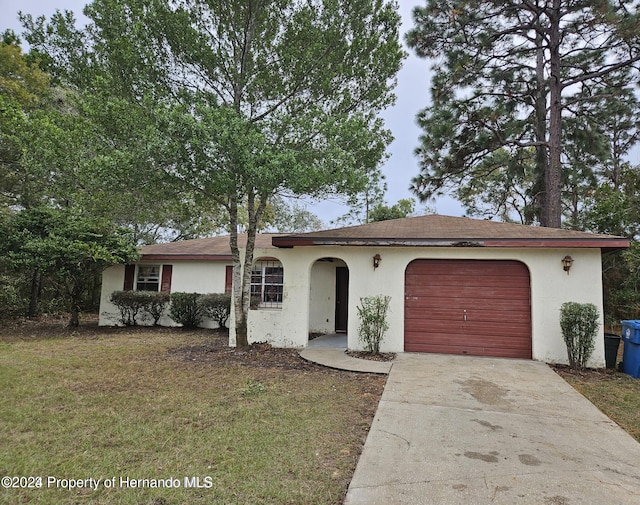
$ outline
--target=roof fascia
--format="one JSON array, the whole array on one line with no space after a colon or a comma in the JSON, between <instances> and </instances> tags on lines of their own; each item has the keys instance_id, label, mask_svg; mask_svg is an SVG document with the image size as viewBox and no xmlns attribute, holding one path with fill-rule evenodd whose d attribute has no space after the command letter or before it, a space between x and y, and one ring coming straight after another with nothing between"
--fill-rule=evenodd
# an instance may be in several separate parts
<instances>
[{"instance_id":1,"label":"roof fascia","mask_svg":"<svg viewBox=\"0 0 640 505\"><path fill-rule=\"evenodd\" d=\"M233 257L229 255L194 254L142 254L139 261L212 261L232 261Z\"/></svg>"},{"instance_id":2,"label":"roof fascia","mask_svg":"<svg viewBox=\"0 0 640 505\"><path fill-rule=\"evenodd\" d=\"M612 238L557 238L537 239L527 238L499 239L487 238L483 239L467 238L445 239L418 239L396 238L370 238L312 237L274 237L273 242L274 247L289 248L300 246L336 245L341 246L378 246L427 247L518 247L541 248L584 248L623 249L629 247L629 239L616 237Z\"/></svg>"}]
</instances>

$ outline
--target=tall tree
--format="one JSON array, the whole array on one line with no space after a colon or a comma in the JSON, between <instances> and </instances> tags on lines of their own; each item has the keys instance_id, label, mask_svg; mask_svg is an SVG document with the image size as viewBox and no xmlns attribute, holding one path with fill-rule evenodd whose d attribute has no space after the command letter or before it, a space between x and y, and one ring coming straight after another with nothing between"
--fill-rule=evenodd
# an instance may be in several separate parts
<instances>
[{"instance_id":1,"label":"tall tree","mask_svg":"<svg viewBox=\"0 0 640 505\"><path fill-rule=\"evenodd\" d=\"M307 2L250 0L236 2L169 0L96 0L84 10L92 21L83 34L70 30L67 16L58 15L51 29L31 19L29 41L39 51L52 56L49 61L69 68L50 70L54 75L73 80L81 87L93 87L96 80L86 79L92 73L107 81L112 92L153 110L164 139L154 145L154 161L172 180L170 188L193 192L201 205L221 206L227 213L231 234L230 241L234 262L234 299L237 345L247 346L246 321L250 298L251 267L257 227L271 197L281 193L318 196L359 191L382 157L391 138L377 114L395 100L391 92L403 55L398 36L399 16L394 2L378 0L311 0ZM239 208L244 208L248 216L246 253L242 258L238 242ZM46 33L62 34L60 41L48 39Z\"/></svg>"},{"instance_id":2,"label":"tall tree","mask_svg":"<svg viewBox=\"0 0 640 505\"><path fill-rule=\"evenodd\" d=\"M305 207L294 200L289 202L283 198L275 196L270 202L270 206L266 222L266 228L271 228L282 233L298 233L322 230L325 226L320 218Z\"/></svg>"},{"instance_id":3,"label":"tall tree","mask_svg":"<svg viewBox=\"0 0 640 505\"><path fill-rule=\"evenodd\" d=\"M361 224L370 222L370 213L376 207L384 205L384 197L387 190L387 185L384 174L380 172L374 172L367 180L363 189L356 193L349 195L346 202L350 210L345 214L336 219L333 223L338 224L343 226L355 224Z\"/></svg>"},{"instance_id":4,"label":"tall tree","mask_svg":"<svg viewBox=\"0 0 640 505\"><path fill-rule=\"evenodd\" d=\"M23 210L6 223L0 242L0 257L15 270L37 271L46 276L59 295L65 302L70 315L69 326L78 326L83 299L92 285L93 279L100 276L104 269L114 264L131 262L137 259L138 253L129 231L114 229L113 225L108 221L85 217L72 210L42 207Z\"/></svg>"},{"instance_id":5,"label":"tall tree","mask_svg":"<svg viewBox=\"0 0 640 505\"><path fill-rule=\"evenodd\" d=\"M390 206L384 204L380 204L373 208L369 216L369 222L383 221L388 220L405 218L414 214L415 208L415 201L412 199L400 199L397 203Z\"/></svg>"},{"instance_id":6,"label":"tall tree","mask_svg":"<svg viewBox=\"0 0 640 505\"><path fill-rule=\"evenodd\" d=\"M456 196L465 206L468 213L490 219L497 217L502 221L509 222L517 222L530 225L535 223L536 211L535 203L538 199L535 170L535 150L531 148L515 154L505 149L498 150L486 156L476 167L482 171L482 177L470 177L461 182L455 191Z\"/></svg>"},{"instance_id":7,"label":"tall tree","mask_svg":"<svg viewBox=\"0 0 640 505\"><path fill-rule=\"evenodd\" d=\"M42 194L42 180L25 168L24 157L27 150L34 137L48 131L48 115L45 111L50 94L50 76L39 69L35 63L29 63L22 52L19 40L12 31L5 31L0 42L0 204L5 205L18 205L27 206Z\"/></svg>"},{"instance_id":8,"label":"tall tree","mask_svg":"<svg viewBox=\"0 0 640 505\"><path fill-rule=\"evenodd\" d=\"M499 150L506 150L512 158L527 149L535 149L536 171L534 184L538 219L544 226L561 227L563 166L569 156L563 148L567 143L566 125L569 118L581 118L579 109L602 98L602 91L611 84L607 77L623 69L634 67L640 59L640 19L637 2L618 2L603 0L525 0L506 2L494 0L442 1L428 0L425 7L417 7L414 12L415 28L408 33L408 44L421 56L435 59L432 85L432 104L419 114L419 122L424 131L418 151L423 170L414 180L415 192L424 198L467 179L488 175L483 159ZM597 136L588 144L582 144L581 150L597 156L601 136ZM617 82L619 87L629 86L629 79Z\"/></svg>"}]
</instances>

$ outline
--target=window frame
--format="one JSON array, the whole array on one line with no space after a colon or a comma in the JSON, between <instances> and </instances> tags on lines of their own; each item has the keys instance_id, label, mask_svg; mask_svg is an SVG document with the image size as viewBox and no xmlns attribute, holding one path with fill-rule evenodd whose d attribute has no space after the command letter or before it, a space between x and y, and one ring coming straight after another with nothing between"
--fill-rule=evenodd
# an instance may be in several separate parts
<instances>
[{"instance_id":1,"label":"window frame","mask_svg":"<svg viewBox=\"0 0 640 505\"><path fill-rule=\"evenodd\" d=\"M257 296L261 299L256 307L263 309L281 309L283 304L284 294L284 269L281 262L276 259L259 259L253 264L251 274L251 285L250 290L252 299ZM272 299L266 299L268 295Z\"/></svg>"},{"instance_id":2,"label":"window frame","mask_svg":"<svg viewBox=\"0 0 640 505\"><path fill-rule=\"evenodd\" d=\"M161 290L162 270L162 264L146 264L144 265L137 265L135 279L134 287L135 291L153 291L158 292ZM141 271L144 269L152 269L157 268L157 277L147 276L141 280ZM150 286L155 284L157 289L150 289ZM146 286L141 289L139 286L140 285Z\"/></svg>"}]
</instances>

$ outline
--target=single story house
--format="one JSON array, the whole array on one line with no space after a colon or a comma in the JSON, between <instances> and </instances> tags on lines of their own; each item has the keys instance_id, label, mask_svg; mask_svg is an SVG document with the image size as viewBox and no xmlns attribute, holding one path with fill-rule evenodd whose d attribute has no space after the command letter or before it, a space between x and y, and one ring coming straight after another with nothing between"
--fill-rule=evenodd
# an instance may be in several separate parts
<instances>
[{"instance_id":1,"label":"single story house","mask_svg":"<svg viewBox=\"0 0 640 505\"><path fill-rule=\"evenodd\" d=\"M380 349L384 352L432 352L532 359L565 364L568 358L559 323L561 303L569 301L595 304L603 319L601 255L629 247L627 238L450 216L429 215L307 233L293 234L262 234L257 237L252 274L252 293L260 299L259 307L251 310L248 319L249 342L266 341L281 347L306 347L310 333L346 332L349 349L362 349L358 336L358 310L361 298L380 294L391 296L388 320L390 327ZM209 293L231 291L231 254L227 237L216 237L142 247L139 263L110 267L103 274L100 324L114 324L115 309L108 300L114 290L144 289ZM599 338L590 365L604 366L604 340ZM230 322L230 346L236 345L233 318ZM161 323L172 324L167 317Z\"/></svg>"}]
</instances>

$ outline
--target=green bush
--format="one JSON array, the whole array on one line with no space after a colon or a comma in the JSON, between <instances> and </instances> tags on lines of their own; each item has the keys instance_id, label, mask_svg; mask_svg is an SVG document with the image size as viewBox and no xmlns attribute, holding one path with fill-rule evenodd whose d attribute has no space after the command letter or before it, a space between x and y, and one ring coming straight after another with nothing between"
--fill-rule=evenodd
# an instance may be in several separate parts
<instances>
[{"instance_id":1,"label":"green bush","mask_svg":"<svg viewBox=\"0 0 640 505\"><path fill-rule=\"evenodd\" d=\"M119 310L120 314L120 322L127 326L135 326L140 322L146 320L151 319L155 326L158 322L169 302L169 295L163 292L149 291L116 291L112 293L110 300Z\"/></svg>"},{"instance_id":2,"label":"green bush","mask_svg":"<svg viewBox=\"0 0 640 505\"><path fill-rule=\"evenodd\" d=\"M192 293L176 292L171 294L171 303L169 312L169 316L177 323L187 328L194 328L199 326L202 321L204 314L203 309L199 301L202 295L197 293Z\"/></svg>"},{"instance_id":3,"label":"green bush","mask_svg":"<svg viewBox=\"0 0 640 505\"><path fill-rule=\"evenodd\" d=\"M588 303L582 304L574 302L567 302L562 304L560 323L564 340L567 348L568 357L570 366L575 369L584 369L595 347L595 339L599 326L599 312L595 305Z\"/></svg>"},{"instance_id":4,"label":"green bush","mask_svg":"<svg viewBox=\"0 0 640 505\"><path fill-rule=\"evenodd\" d=\"M120 313L120 321L126 326L134 326L138 324L138 317L146 302L145 298L136 291L116 291L111 294L110 299L111 303L117 307Z\"/></svg>"},{"instance_id":5,"label":"green bush","mask_svg":"<svg viewBox=\"0 0 640 505\"><path fill-rule=\"evenodd\" d=\"M26 314L27 311L28 301L23 298L19 292L19 288L14 280L5 276L0 276L0 318L3 320L8 320L15 319Z\"/></svg>"},{"instance_id":6,"label":"green bush","mask_svg":"<svg viewBox=\"0 0 640 505\"><path fill-rule=\"evenodd\" d=\"M379 353L380 345L389 326L386 317L391 297L387 296L379 295L360 299L361 305L357 307L358 313L360 319L359 334L359 339L363 344L366 350L375 354Z\"/></svg>"},{"instance_id":7,"label":"green bush","mask_svg":"<svg viewBox=\"0 0 640 505\"><path fill-rule=\"evenodd\" d=\"M167 292L144 291L139 291L140 296L145 302L143 308L146 317L147 314L153 320L153 324L157 325L170 301L170 296Z\"/></svg>"},{"instance_id":8,"label":"green bush","mask_svg":"<svg viewBox=\"0 0 640 505\"><path fill-rule=\"evenodd\" d=\"M219 293L221 294L212 294L202 295L199 301L205 316L217 322L220 328L225 328L230 315L231 307L231 294Z\"/></svg>"}]
</instances>

